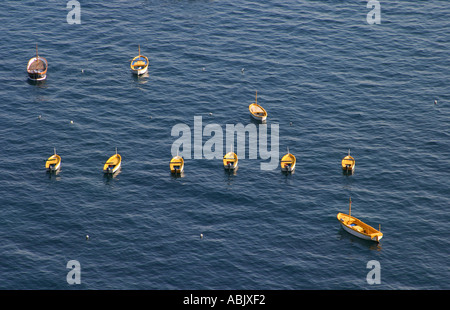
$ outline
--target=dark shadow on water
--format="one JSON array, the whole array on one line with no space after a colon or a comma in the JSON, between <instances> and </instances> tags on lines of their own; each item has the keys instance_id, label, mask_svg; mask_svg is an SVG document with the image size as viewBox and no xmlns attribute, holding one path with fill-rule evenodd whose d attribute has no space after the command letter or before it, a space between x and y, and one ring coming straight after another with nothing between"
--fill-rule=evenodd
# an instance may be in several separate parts
<instances>
[{"instance_id":1,"label":"dark shadow on water","mask_svg":"<svg viewBox=\"0 0 450 310\"><path fill-rule=\"evenodd\" d=\"M48 178L48 179L52 180L57 181L61 180L61 176L59 176L59 175L61 171L61 169L56 170L58 171L46 171L46 175Z\"/></svg>"},{"instance_id":2,"label":"dark shadow on water","mask_svg":"<svg viewBox=\"0 0 450 310\"><path fill-rule=\"evenodd\" d=\"M181 178L183 178L185 176L184 171L183 169L183 172L179 173L178 171L177 173L169 172L171 176L171 178L175 180Z\"/></svg>"},{"instance_id":3,"label":"dark shadow on water","mask_svg":"<svg viewBox=\"0 0 450 310\"><path fill-rule=\"evenodd\" d=\"M355 170L347 171L349 170L343 170L342 168L342 174L346 176L350 176L354 174Z\"/></svg>"},{"instance_id":4,"label":"dark shadow on water","mask_svg":"<svg viewBox=\"0 0 450 310\"><path fill-rule=\"evenodd\" d=\"M254 119L250 114L249 116L251 123L254 123L256 125L263 124L267 124L267 119L263 121L261 121Z\"/></svg>"},{"instance_id":5,"label":"dark shadow on water","mask_svg":"<svg viewBox=\"0 0 450 310\"><path fill-rule=\"evenodd\" d=\"M234 176L237 175L237 172L239 168L239 166L238 166L234 169L225 169L225 168L223 169L225 174L226 175L230 176Z\"/></svg>"},{"instance_id":6,"label":"dark shadow on water","mask_svg":"<svg viewBox=\"0 0 450 310\"><path fill-rule=\"evenodd\" d=\"M112 184L113 182L118 176L121 172L121 166L116 172L112 174L103 172L103 177L105 184Z\"/></svg>"},{"instance_id":7,"label":"dark shadow on water","mask_svg":"<svg viewBox=\"0 0 450 310\"><path fill-rule=\"evenodd\" d=\"M227 186L232 186L233 182L234 182L237 175L237 172L239 168L239 166L232 170L231 169L227 169L223 168L224 172L224 181L226 181Z\"/></svg>"},{"instance_id":8,"label":"dark shadow on water","mask_svg":"<svg viewBox=\"0 0 450 310\"><path fill-rule=\"evenodd\" d=\"M27 78L27 83L30 85L35 86L41 88L47 88L46 81L47 83L47 79L39 81L35 80L30 80L32 79Z\"/></svg>"}]
</instances>

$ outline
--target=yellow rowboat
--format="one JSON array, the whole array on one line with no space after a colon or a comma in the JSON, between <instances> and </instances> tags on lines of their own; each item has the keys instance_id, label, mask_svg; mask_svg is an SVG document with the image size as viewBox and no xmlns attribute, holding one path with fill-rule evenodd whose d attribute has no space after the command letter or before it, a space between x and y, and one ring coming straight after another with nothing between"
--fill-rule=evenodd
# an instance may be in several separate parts
<instances>
[{"instance_id":1,"label":"yellow rowboat","mask_svg":"<svg viewBox=\"0 0 450 310\"><path fill-rule=\"evenodd\" d=\"M257 104L257 91L255 97L255 102L249 105L249 110L251 114L252 117L256 120L264 122L266 119L268 115L265 109L261 106Z\"/></svg>"},{"instance_id":2,"label":"yellow rowboat","mask_svg":"<svg viewBox=\"0 0 450 310\"><path fill-rule=\"evenodd\" d=\"M37 81L45 80L47 76L48 63L46 59L45 58L38 55L38 49L36 44L36 56L32 58L28 61L27 68L28 77L30 80Z\"/></svg>"},{"instance_id":3,"label":"yellow rowboat","mask_svg":"<svg viewBox=\"0 0 450 310\"><path fill-rule=\"evenodd\" d=\"M289 152L289 148L288 150L288 153L282 157L280 165L281 165L281 170L285 172L293 172L295 168L296 162L296 157L292 154Z\"/></svg>"},{"instance_id":4,"label":"yellow rowboat","mask_svg":"<svg viewBox=\"0 0 450 310\"><path fill-rule=\"evenodd\" d=\"M56 150L54 148L54 155L50 156L47 160L45 164L46 171L51 172L55 172L59 170L61 165L61 158L60 156L56 154Z\"/></svg>"},{"instance_id":5,"label":"yellow rowboat","mask_svg":"<svg viewBox=\"0 0 450 310\"><path fill-rule=\"evenodd\" d=\"M343 170L349 172L353 172L355 168L355 159L351 156L350 155L350 151L349 149L348 155L343 158L341 163L342 167Z\"/></svg>"},{"instance_id":6,"label":"yellow rowboat","mask_svg":"<svg viewBox=\"0 0 450 310\"><path fill-rule=\"evenodd\" d=\"M134 57L131 62L130 64L131 70L133 74L140 75L145 74L148 70L149 61L147 57L140 54L140 45L139 48L139 52L138 56Z\"/></svg>"},{"instance_id":7,"label":"yellow rowboat","mask_svg":"<svg viewBox=\"0 0 450 310\"><path fill-rule=\"evenodd\" d=\"M182 173L184 170L184 160L181 156L177 155L178 156L173 157L170 162L170 169L171 173Z\"/></svg>"},{"instance_id":8,"label":"yellow rowboat","mask_svg":"<svg viewBox=\"0 0 450 310\"><path fill-rule=\"evenodd\" d=\"M237 154L233 152L232 148L231 147L231 151L226 154L225 155L223 158L223 165L225 169L229 170L233 170L237 169L238 163L238 158Z\"/></svg>"},{"instance_id":9,"label":"yellow rowboat","mask_svg":"<svg viewBox=\"0 0 450 310\"><path fill-rule=\"evenodd\" d=\"M103 167L103 172L107 174L113 174L119 170L121 166L121 155L117 153L117 147L116 149L116 153L107 160Z\"/></svg>"},{"instance_id":10,"label":"yellow rowboat","mask_svg":"<svg viewBox=\"0 0 450 310\"><path fill-rule=\"evenodd\" d=\"M376 230L376 229L363 222L355 217L351 216L351 197L350 199L349 214L339 213L337 214L337 218L341 224L344 230L357 237L364 239L378 242L382 239L383 235L380 230Z\"/></svg>"}]
</instances>

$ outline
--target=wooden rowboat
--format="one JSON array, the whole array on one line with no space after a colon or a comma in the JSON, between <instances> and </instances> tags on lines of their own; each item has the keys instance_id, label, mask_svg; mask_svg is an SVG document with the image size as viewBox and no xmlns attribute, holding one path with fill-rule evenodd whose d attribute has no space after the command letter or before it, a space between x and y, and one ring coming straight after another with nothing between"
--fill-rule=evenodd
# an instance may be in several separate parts
<instances>
[{"instance_id":1,"label":"wooden rowboat","mask_svg":"<svg viewBox=\"0 0 450 310\"><path fill-rule=\"evenodd\" d=\"M337 214L337 218L341 224L344 230L355 236L363 239L368 240L379 242L383 237L383 233L381 233L380 229L378 230L363 222L355 217L351 216L351 200L350 198L349 214L339 213Z\"/></svg>"},{"instance_id":2,"label":"wooden rowboat","mask_svg":"<svg viewBox=\"0 0 450 310\"><path fill-rule=\"evenodd\" d=\"M281 165L281 170L285 172L292 172L295 170L296 160L295 156L289 152L289 148L288 151L288 153L282 157L280 165Z\"/></svg>"},{"instance_id":3,"label":"wooden rowboat","mask_svg":"<svg viewBox=\"0 0 450 310\"><path fill-rule=\"evenodd\" d=\"M47 75L46 75L48 67L48 64L47 60L43 57L38 55L38 48L36 44L36 56L32 58L28 61L27 68L28 77L30 80L37 81L41 81L46 79Z\"/></svg>"},{"instance_id":4,"label":"wooden rowboat","mask_svg":"<svg viewBox=\"0 0 450 310\"><path fill-rule=\"evenodd\" d=\"M353 172L355 168L355 159L351 156L350 155L350 149L348 152L348 155L343 158L341 162L342 168L344 171L349 172Z\"/></svg>"},{"instance_id":5,"label":"wooden rowboat","mask_svg":"<svg viewBox=\"0 0 450 310\"><path fill-rule=\"evenodd\" d=\"M184 160L181 156L177 155L178 156L173 157L170 162L170 167L171 173L182 173L184 170Z\"/></svg>"},{"instance_id":6,"label":"wooden rowboat","mask_svg":"<svg viewBox=\"0 0 450 310\"><path fill-rule=\"evenodd\" d=\"M255 102L249 105L249 110L251 115L254 119L262 122L266 121L268 114L265 109L261 106L257 104L257 91L255 97Z\"/></svg>"},{"instance_id":7,"label":"wooden rowboat","mask_svg":"<svg viewBox=\"0 0 450 310\"><path fill-rule=\"evenodd\" d=\"M149 61L147 57L140 54L140 45L139 48L139 52L138 56L134 57L131 62L130 64L131 70L133 74L140 75L145 74L148 70Z\"/></svg>"},{"instance_id":8,"label":"wooden rowboat","mask_svg":"<svg viewBox=\"0 0 450 310\"><path fill-rule=\"evenodd\" d=\"M54 154L48 158L45 164L46 171L49 172L56 172L60 169L61 163L61 158L60 156L56 154L56 149L54 149Z\"/></svg>"},{"instance_id":9,"label":"wooden rowboat","mask_svg":"<svg viewBox=\"0 0 450 310\"><path fill-rule=\"evenodd\" d=\"M103 172L107 174L113 174L119 170L121 166L121 155L117 153L117 147L116 149L116 153L107 160L103 167Z\"/></svg>"},{"instance_id":10,"label":"wooden rowboat","mask_svg":"<svg viewBox=\"0 0 450 310\"><path fill-rule=\"evenodd\" d=\"M236 153L234 153L232 148L231 147L231 151L226 154L225 155L223 158L223 165L225 169L229 170L233 170L237 169L238 163L238 157Z\"/></svg>"}]
</instances>

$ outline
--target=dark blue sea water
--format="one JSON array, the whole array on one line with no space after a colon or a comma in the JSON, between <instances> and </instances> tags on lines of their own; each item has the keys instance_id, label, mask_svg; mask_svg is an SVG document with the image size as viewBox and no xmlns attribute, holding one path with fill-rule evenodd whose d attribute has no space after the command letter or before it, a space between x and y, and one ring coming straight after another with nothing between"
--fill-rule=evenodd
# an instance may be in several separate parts
<instances>
[{"instance_id":1,"label":"dark blue sea water","mask_svg":"<svg viewBox=\"0 0 450 310\"><path fill-rule=\"evenodd\" d=\"M81 1L81 24L67 24L67 1L2 1L0 13L0 99L0 289L112 289L181 290L250 289L254 290L353 289L362 290L449 289L450 123L450 9L448 1L381 1L381 24L367 23L367 1L173 1ZM178 137L170 134L178 123L194 128L194 116L202 116L203 125L251 124L248 108L258 90L258 102L269 111L268 127L279 124L279 157L288 148L298 159L294 175L281 174L280 167L268 171L260 170L261 158L251 159L242 153L237 174L226 174L219 159L186 158L184 177L177 178L170 176L171 147ZM383 231L384 237L379 244L358 239L341 230L335 214L348 211L348 198L352 198L352 215ZM47 81L37 84L27 81L26 63L34 55L36 42L49 63ZM138 45L150 61L148 77L134 78L129 71L130 60L137 55ZM121 172L113 178L104 177L101 166L117 149L123 159ZM63 159L60 174L47 175L43 165L55 148ZM70 285L66 280L69 260L77 260L81 267L81 284ZM350 148L356 160L356 172L349 176L343 174L339 164ZM380 262L380 284L369 284L366 279L369 260Z\"/></svg>"}]
</instances>

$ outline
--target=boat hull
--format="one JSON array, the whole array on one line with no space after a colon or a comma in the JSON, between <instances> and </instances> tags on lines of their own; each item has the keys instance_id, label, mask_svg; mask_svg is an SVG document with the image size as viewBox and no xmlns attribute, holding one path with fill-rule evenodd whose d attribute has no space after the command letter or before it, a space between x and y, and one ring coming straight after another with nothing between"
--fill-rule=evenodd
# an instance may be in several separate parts
<instances>
[{"instance_id":1,"label":"boat hull","mask_svg":"<svg viewBox=\"0 0 450 310\"><path fill-rule=\"evenodd\" d=\"M182 173L184 170L184 164L182 165L181 166L177 168L178 167L171 167L171 173Z\"/></svg>"},{"instance_id":2,"label":"boat hull","mask_svg":"<svg viewBox=\"0 0 450 310\"><path fill-rule=\"evenodd\" d=\"M136 70L132 69L131 70L132 73L136 75L142 75L148 72L148 66L144 67L146 68Z\"/></svg>"},{"instance_id":3,"label":"boat hull","mask_svg":"<svg viewBox=\"0 0 450 310\"><path fill-rule=\"evenodd\" d=\"M237 167L237 163L233 165L233 164L224 165L224 169L229 170L235 170Z\"/></svg>"},{"instance_id":4,"label":"boat hull","mask_svg":"<svg viewBox=\"0 0 450 310\"><path fill-rule=\"evenodd\" d=\"M349 233L359 238L366 240L378 242L382 239L383 235L382 233L370 226L359 220L355 218L345 214L339 213L337 217L343 229Z\"/></svg>"}]
</instances>

